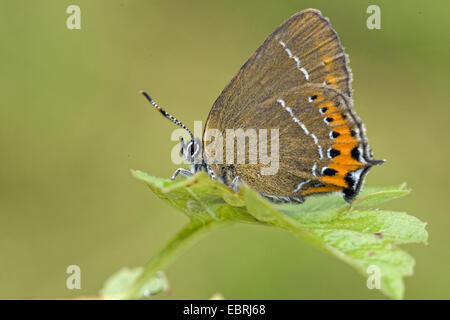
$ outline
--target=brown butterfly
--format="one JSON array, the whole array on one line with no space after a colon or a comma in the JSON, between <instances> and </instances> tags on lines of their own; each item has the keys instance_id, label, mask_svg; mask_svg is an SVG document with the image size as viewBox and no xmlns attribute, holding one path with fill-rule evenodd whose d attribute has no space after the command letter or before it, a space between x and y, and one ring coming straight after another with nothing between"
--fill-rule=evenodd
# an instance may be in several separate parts
<instances>
[{"instance_id":1,"label":"brown butterfly","mask_svg":"<svg viewBox=\"0 0 450 320\"><path fill-rule=\"evenodd\" d=\"M239 183L245 183L269 199L278 202L303 202L305 196L333 192L342 192L344 199L350 201L357 195L370 168L384 162L373 159L365 134L364 126L352 108L351 72L348 66L348 59L336 33L318 10L307 9L292 16L274 31L242 67L216 100L209 114L205 127L202 142L193 136L190 130L162 109L143 91L148 100L165 116L189 132L192 140L187 144L181 143L183 157L191 163L191 170L179 168L173 175L173 179L179 174L190 176L203 169L212 177L237 190ZM276 138L277 147L268 148L272 153L277 152L277 171L271 174L262 174L268 163L252 161L262 149L262 144L250 144L241 161L237 161L236 148L233 143L231 150L227 138L234 139L235 132L240 131L250 142L255 129L265 133L271 132L271 138ZM217 155L227 155L232 152L231 158L221 159Z\"/></svg>"}]
</instances>

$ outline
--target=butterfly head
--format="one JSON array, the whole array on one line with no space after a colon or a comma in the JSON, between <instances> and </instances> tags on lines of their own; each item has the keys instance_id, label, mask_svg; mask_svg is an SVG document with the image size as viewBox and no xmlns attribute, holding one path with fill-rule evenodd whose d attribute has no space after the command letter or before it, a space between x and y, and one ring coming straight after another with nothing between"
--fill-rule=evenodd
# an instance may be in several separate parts
<instances>
[{"instance_id":1,"label":"butterfly head","mask_svg":"<svg viewBox=\"0 0 450 320\"><path fill-rule=\"evenodd\" d=\"M200 169L203 163L202 158L202 144L200 139L194 137L191 131L180 121L167 112L159 106L156 103L144 90L140 92L165 118L166 118L180 127L187 131L190 136L189 142L185 144L183 138L181 138L181 148L180 153L184 160L186 160L191 166L191 171L196 172Z\"/></svg>"}]
</instances>

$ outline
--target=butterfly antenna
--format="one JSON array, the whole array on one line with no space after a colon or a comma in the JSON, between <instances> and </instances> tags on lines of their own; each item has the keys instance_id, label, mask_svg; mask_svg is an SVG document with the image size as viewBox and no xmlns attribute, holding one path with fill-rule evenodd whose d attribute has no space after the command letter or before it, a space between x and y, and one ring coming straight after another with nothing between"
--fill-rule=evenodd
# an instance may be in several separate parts
<instances>
[{"instance_id":1,"label":"butterfly antenna","mask_svg":"<svg viewBox=\"0 0 450 320\"><path fill-rule=\"evenodd\" d=\"M192 133L184 124L168 113L163 109L156 104L153 100L146 92L141 90L140 93L157 109L163 116L182 128L186 130L189 134L190 135L192 140L194 140L194 137Z\"/></svg>"}]
</instances>

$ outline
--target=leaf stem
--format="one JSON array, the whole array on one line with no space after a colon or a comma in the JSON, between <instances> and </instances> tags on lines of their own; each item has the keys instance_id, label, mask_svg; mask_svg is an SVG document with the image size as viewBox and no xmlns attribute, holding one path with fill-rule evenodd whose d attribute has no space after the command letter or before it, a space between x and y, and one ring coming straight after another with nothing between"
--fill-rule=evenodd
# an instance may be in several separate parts
<instances>
[{"instance_id":1,"label":"leaf stem","mask_svg":"<svg viewBox=\"0 0 450 320\"><path fill-rule=\"evenodd\" d=\"M142 274L139 277L121 296L115 298L122 299L134 299L145 298L145 285L150 281L157 276L157 272L164 269L173 261L187 249L196 242L204 235L208 232L218 227L231 223L224 221L210 220L205 222L198 219L193 219L188 223L168 242L169 243L154 256L150 260L144 267Z\"/></svg>"}]
</instances>

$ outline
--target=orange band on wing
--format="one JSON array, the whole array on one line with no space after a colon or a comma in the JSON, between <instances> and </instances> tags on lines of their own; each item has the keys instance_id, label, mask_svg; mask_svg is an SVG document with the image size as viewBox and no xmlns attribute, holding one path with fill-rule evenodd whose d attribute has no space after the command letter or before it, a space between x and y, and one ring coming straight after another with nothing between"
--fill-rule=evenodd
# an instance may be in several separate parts
<instances>
[{"instance_id":1,"label":"orange band on wing","mask_svg":"<svg viewBox=\"0 0 450 320\"><path fill-rule=\"evenodd\" d=\"M340 191L344 188L334 185L325 185L327 186L316 187L308 189L302 192L301 194L304 195L315 193L323 193Z\"/></svg>"},{"instance_id":2,"label":"orange band on wing","mask_svg":"<svg viewBox=\"0 0 450 320\"><path fill-rule=\"evenodd\" d=\"M337 173L333 176L337 176L344 177L349 171L353 171L361 168L363 166L359 163L355 164L347 163L339 163L341 164L335 163L333 162L328 165L328 168L330 168L337 171Z\"/></svg>"},{"instance_id":3,"label":"orange band on wing","mask_svg":"<svg viewBox=\"0 0 450 320\"><path fill-rule=\"evenodd\" d=\"M330 121L328 121L330 125L330 126L334 127L337 126L341 126L345 124L346 124L346 120L344 118L341 113L336 113L329 115L329 118L333 119Z\"/></svg>"},{"instance_id":4,"label":"orange band on wing","mask_svg":"<svg viewBox=\"0 0 450 320\"><path fill-rule=\"evenodd\" d=\"M335 105L330 102L325 102L321 104L320 103L319 107L321 111L322 114L327 115L332 114L340 111L339 110L339 109L334 106Z\"/></svg>"},{"instance_id":5,"label":"orange band on wing","mask_svg":"<svg viewBox=\"0 0 450 320\"><path fill-rule=\"evenodd\" d=\"M337 143L349 143L353 144L358 143L358 140L352 135L352 131L348 125L344 125L340 126L336 126L331 129L339 135L333 140Z\"/></svg>"},{"instance_id":6,"label":"orange band on wing","mask_svg":"<svg viewBox=\"0 0 450 320\"><path fill-rule=\"evenodd\" d=\"M325 79L327 83L328 84L334 87L336 87L337 81L336 77L332 76L333 75L329 75L325 77Z\"/></svg>"}]
</instances>

